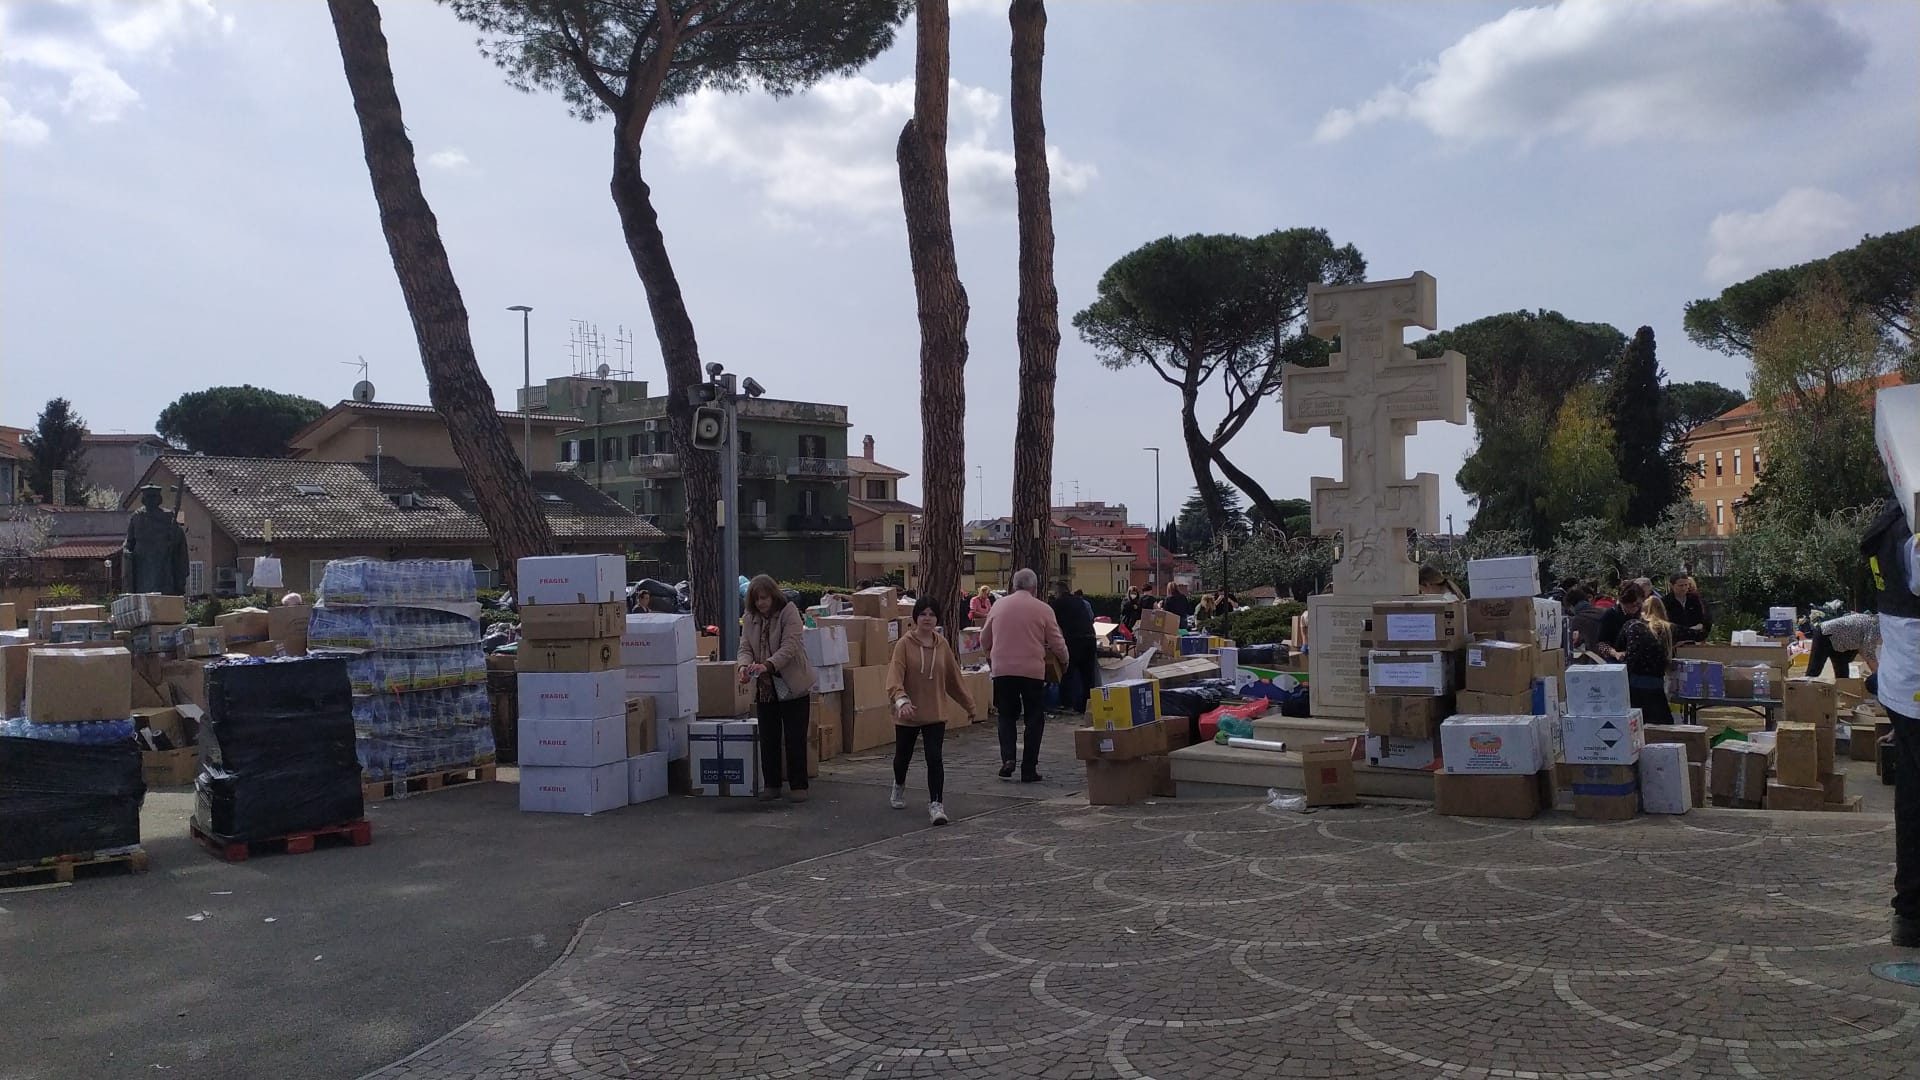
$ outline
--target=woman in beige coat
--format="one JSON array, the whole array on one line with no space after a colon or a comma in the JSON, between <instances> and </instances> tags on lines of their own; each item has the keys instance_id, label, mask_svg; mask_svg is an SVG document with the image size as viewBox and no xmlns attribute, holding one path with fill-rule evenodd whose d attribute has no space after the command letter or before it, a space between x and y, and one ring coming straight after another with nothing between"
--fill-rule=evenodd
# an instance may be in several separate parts
<instances>
[{"instance_id":1,"label":"woman in beige coat","mask_svg":"<svg viewBox=\"0 0 1920 1080\"><path fill-rule=\"evenodd\" d=\"M924 740L930 801L927 808L931 825L946 825L949 820L943 806L945 722L940 718L942 698L950 698L972 718L976 707L961 680L957 658L947 641L937 633L941 610L934 600L922 597L914 603L912 626L897 642L887 672L887 691L896 724L895 782L889 804L896 809L905 809L905 785L916 739Z\"/></svg>"},{"instance_id":2,"label":"woman in beige coat","mask_svg":"<svg viewBox=\"0 0 1920 1080\"><path fill-rule=\"evenodd\" d=\"M737 660L740 682L754 685L763 785L761 799L778 799L783 781L788 785L791 802L805 802L808 796L807 758L808 754L809 694L815 679L804 648L804 629L798 608L789 601L770 576L760 574L749 583Z\"/></svg>"}]
</instances>

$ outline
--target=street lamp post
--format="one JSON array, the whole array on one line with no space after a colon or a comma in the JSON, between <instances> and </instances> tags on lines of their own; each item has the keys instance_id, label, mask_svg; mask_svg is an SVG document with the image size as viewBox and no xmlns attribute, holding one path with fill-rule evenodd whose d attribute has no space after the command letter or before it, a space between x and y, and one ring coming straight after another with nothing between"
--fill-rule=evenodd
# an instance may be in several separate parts
<instances>
[{"instance_id":1,"label":"street lamp post","mask_svg":"<svg viewBox=\"0 0 1920 1080\"><path fill-rule=\"evenodd\" d=\"M530 397L531 382L530 374L530 305L513 305L507 310L520 312L523 317L523 388L520 405L523 416L523 464L528 477L532 475Z\"/></svg>"},{"instance_id":2,"label":"street lamp post","mask_svg":"<svg viewBox=\"0 0 1920 1080\"><path fill-rule=\"evenodd\" d=\"M1164 526L1161 515L1160 460L1161 449L1157 447L1145 447L1144 449L1153 453L1155 460L1155 529L1150 541L1152 555L1153 577L1152 585L1156 589L1162 588L1161 573L1161 538Z\"/></svg>"}]
</instances>

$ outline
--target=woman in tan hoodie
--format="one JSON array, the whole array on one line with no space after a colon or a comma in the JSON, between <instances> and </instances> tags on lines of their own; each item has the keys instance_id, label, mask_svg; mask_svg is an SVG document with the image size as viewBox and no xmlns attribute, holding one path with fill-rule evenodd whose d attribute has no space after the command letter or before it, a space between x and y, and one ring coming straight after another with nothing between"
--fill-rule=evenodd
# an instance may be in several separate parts
<instances>
[{"instance_id":1,"label":"woman in tan hoodie","mask_svg":"<svg viewBox=\"0 0 1920 1080\"><path fill-rule=\"evenodd\" d=\"M938 603L929 598L919 598L913 608L912 626L897 642L887 671L887 691L896 723L895 781L889 803L895 809L905 809L905 785L916 738L924 738L930 800L928 810L931 825L946 825L949 820L943 806L945 722L939 719L942 696L948 697L963 708L970 719L975 715L975 705L962 683L957 658L947 641L937 632L942 618Z\"/></svg>"},{"instance_id":2,"label":"woman in tan hoodie","mask_svg":"<svg viewBox=\"0 0 1920 1080\"><path fill-rule=\"evenodd\" d=\"M810 691L816 680L804 649L804 628L797 606L790 602L771 577L760 574L749 583L737 660L739 682L754 684L763 783L762 800L777 799L784 779L792 802L805 802L808 796L807 762Z\"/></svg>"}]
</instances>

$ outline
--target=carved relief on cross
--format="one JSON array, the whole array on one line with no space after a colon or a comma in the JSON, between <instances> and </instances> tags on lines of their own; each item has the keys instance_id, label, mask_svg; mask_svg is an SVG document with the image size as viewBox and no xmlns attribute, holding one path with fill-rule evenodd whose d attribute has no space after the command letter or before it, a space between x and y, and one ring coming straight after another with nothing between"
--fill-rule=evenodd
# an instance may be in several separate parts
<instances>
[{"instance_id":1,"label":"carved relief on cross","mask_svg":"<svg viewBox=\"0 0 1920 1080\"><path fill-rule=\"evenodd\" d=\"M1333 287L1310 286L1307 304L1310 332L1321 338L1340 338L1341 348L1325 369L1289 365L1283 373L1283 419L1289 433L1328 427L1342 442L1344 476L1338 481L1317 476L1311 480L1312 529L1317 535L1343 535L1342 557L1333 570L1333 593L1351 596L1407 596L1418 592L1418 569L1408 553L1406 530L1437 531L1439 478L1432 472L1406 477L1405 440L1423 419L1465 424L1467 418L1465 359L1453 351L1434 359L1419 359L1402 343L1405 327L1436 328L1436 285L1434 277L1418 271L1411 278Z\"/></svg>"}]
</instances>

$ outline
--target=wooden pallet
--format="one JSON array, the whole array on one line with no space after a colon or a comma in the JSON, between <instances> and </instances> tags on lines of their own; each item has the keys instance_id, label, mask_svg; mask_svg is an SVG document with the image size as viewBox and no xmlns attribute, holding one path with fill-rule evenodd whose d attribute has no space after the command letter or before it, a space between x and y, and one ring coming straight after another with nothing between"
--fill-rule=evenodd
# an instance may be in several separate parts
<instances>
[{"instance_id":1,"label":"wooden pallet","mask_svg":"<svg viewBox=\"0 0 1920 1080\"><path fill-rule=\"evenodd\" d=\"M79 876L97 876L123 870L129 873L144 873L149 869L148 855L142 850L108 855L81 854L60 856L30 864L0 868L0 889L24 886L73 883Z\"/></svg>"},{"instance_id":2,"label":"wooden pallet","mask_svg":"<svg viewBox=\"0 0 1920 1080\"><path fill-rule=\"evenodd\" d=\"M244 862L253 854L281 852L292 854L312 852L320 839L339 839L353 846L365 846L371 843L371 824L366 818L346 823L250 841L231 841L215 837L203 832L196 824L189 824L193 838L216 856L227 862Z\"/></svg>"},{"instance_id":3,"label":"wooden pallet","mask_svg":"<svg viewBox=\"0 0 1920 1080\"><path fill-rule=\"evenodd\" d=\"M443 790L483 781L490 782L496 779L497 766L488 765L432 772L406 777L407 795L411 796ZM379 802L393 797L393 781L370 781L363 782L363 802Z\"/></svg>"}]
</instances>

